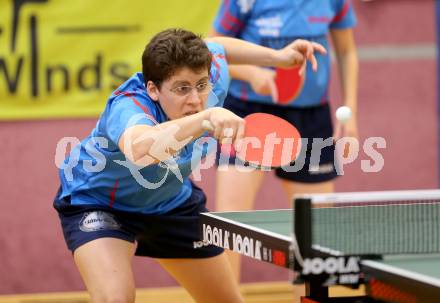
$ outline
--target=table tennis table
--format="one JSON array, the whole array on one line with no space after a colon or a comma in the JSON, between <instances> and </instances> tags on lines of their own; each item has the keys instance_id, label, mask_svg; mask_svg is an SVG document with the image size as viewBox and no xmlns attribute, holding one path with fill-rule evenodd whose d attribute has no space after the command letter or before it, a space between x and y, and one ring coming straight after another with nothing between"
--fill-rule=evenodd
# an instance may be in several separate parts
<instances>
[{"instance_id":1,"label":"table tennis table","mask_svg":"<svg viewBox=\"0 0 440 303\"><path fill-rule=\"evenodd\" d=\"M372 237L388 246L390 241L385 236L382 240L380 231L385 229L381 224L386 224L383 219L390 217L390 211L399 215L402 206L407 206L409 197L417 197L425 195L421 211L410 211L423 222L421 226L417 225L414 237L426 237L418 241L426 247L421 252L400 254L394 253L389 255L363 254L351 247L342 247L350 252L350 258L358 253L363 256L356 259L359 273L350 273L350 260L346 258L342 261L341 244L336 244L333 250L331 243L324 243L326 247L313 243L314 249L328 256L334 256L330 263L336 269L338 263L344 273L337 277L321 270L324 266L313 258L308 259L310 272L317 269L316 276L305 277L306 287L306 298L304 302L422 302L426 303L440 302L440 225L440 191L408 191L399 193L398 203L393 204L394 209L379 208L379 212L375 212L374 217L383 216L371 227L366 228L368 233L378 233ZM301 234L294 236L295 222L304 219L297 217L292 209L201 213L201 233L204 241L239 253L252 258L301 272L295 260L302 257L296 254L300 250ZM357 285L366 284L366 296L362 298L357 297L345 298L329 298L328 285ZM391 192L370 192L368 201L375 200L375 204L368 204L361 207L352 207L345 216L360 220L364 217L363 213L371 211L372 207L383 206L385 200L390 200L389 196L382 198ZM326 195L315 195L318 199L337 201L339 204L355 200L358 194L348 193L337 197ZM331 241L338 242L339 240L328 234L334 231L325 225L314 231L322 236L313 237L313 242L317 239L322 242ZM318 220L323 220L332 211L342 212L333 204L328 208L317 208L311 211ZM357 234L360 238L364 237L361 228L342 222L338 228ZM304 204L304 199L311 200L309 196L299 196L294 203ZM412 219L407 216L408 225L397 227L407 229ZM426 236L426 228L432 231L430 238ZM365 246L369 248L375 246L372 241ZM408 230L404 230L401 234L409 234ZM415 204L420 209L421 203ZM404 239L396 240L404 243ZM393 252L392 247L387 249Z\"/></svg>"}]
</instances>

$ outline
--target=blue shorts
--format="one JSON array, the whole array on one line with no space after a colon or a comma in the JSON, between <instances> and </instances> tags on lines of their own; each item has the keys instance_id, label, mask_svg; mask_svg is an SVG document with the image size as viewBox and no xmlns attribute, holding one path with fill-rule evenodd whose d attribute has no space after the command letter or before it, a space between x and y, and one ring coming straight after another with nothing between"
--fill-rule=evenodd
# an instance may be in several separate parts
<instances>
[{"instance_id":1,"label":"blue shorts","mask_svg":"<svg viewBox=\"0 0 440 303\"><path fill-rule=\"evenodd\" d=\"M296 127L300 133L303 140L301 152L296 161L285 167L275 169L275 174L280 178L296 182L309 183L317 183L331 180L337 177L337 172L335 166L335 146L331 138L333 134L333 129L330 111L330 107L328 103L322 104L316 106L301 108L296 108L273 105L241 100L230 95L225 99L224 107L241 117L244 117L250 114L259 112L271 114L282 118L288 121ZM233 165L241 163L233 157L229 155L219 156L223 148L219 147L217 155L217 165L222 164L231 164ZM312 155L312 144L314 138L321 138L327 142L331 142L325 147L326 143L314 145L315 152ZM305 139L308 139L307 144L303 144ZM320 150L320 154L316 152Z\"/></svg>"},{"instance_id":2,"label":"blue shorts","mask_svg":"<svg viewBox=\"0 0 440 303\"><path fill-rule=\"evenodd\" d=\"M200 239L199 213L206 212L206 197L202 190L193 184L192 195L183 205L167 213L159 215L148 215L137 213L117 211L113 209L100 206L82 205L71 205L69 197L60 200L56 198L54 202L54 208L58 211L67 247L72 251L84 244L99 238L108 237L116 238L132 242L137 242L137 249L135 254L139 256L147 256L155 258L206 258L216 256L223 252L221 248L204 243Z\"/></svg>"}]
</instances>

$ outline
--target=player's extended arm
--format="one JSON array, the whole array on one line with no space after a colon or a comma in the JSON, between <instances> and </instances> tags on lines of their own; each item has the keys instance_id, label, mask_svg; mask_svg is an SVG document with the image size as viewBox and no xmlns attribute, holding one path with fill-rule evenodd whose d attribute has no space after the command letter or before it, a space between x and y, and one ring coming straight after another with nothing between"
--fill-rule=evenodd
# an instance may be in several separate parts
<instances>
[{"instance_id":1,"label":"player's extended arm","mask_svg":"<svg viewBox=\"0 0 440 303\"><path fill-rule=\"evenodd\" d=\"M125 130L119 141L118 145L120 149L130 161L140 166L146 166L166 160L181 149L191 141L199 137L206 131L203 127L202 122L207 119L214 126L215 130L214 137L220 140L223 140L224 129L228 128L232 129L232 143L242 138L244 131L244 120L226 109L216 107L207 109L195 114L166 122L154 126L142 125L135 125Z\"/></svg>"},{"instance_id":2,"label":"player's extended arm","mask_svg":"<svg viewBox=\"0 0 440 303\"><path fill-rule=\"evenodd\" d=\"M353 35L353 29L335 29L330 31L333 42L337 61L338 70L341 81L343 99L343 103L351 109L352 113L352 118L347 123L345 127L346 129L346 135L357 137L357 99L358 77L358 57Z\"/></svg>"}]
</instances>

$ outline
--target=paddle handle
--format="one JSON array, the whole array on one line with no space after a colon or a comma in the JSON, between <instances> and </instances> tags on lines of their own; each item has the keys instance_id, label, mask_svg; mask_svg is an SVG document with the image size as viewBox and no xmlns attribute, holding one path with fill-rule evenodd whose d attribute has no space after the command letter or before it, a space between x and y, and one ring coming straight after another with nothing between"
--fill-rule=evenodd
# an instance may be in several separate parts
<instances>
[{"instance_id":1,"label":"paddle handle","mask_svg":"<svg viewBox=\"0 0 440 303\"><path fill-rule=\"evenodd\" d=\"M214 127L212 123L208 120L203 120L202 123L202 128L205 130L210 131L214 131Z\"/></svg>"}]
</instances>

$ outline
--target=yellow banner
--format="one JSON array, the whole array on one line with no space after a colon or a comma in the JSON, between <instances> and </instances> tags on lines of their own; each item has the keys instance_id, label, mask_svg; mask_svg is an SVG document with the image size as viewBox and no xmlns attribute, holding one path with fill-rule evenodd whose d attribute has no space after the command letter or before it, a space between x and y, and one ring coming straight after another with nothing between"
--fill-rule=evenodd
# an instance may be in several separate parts
<instances>
[{"instance_id":1,"label":"yellow banner","mask_svg":"<svg viewBox=\"0 0 440 303\"><path fill-rule=\"evenodd\" d=\"M74 1L38 0L0 0L0 120L37 119L73 117L96 117L101 111L110 93L134 72L141 71L141 57L144 47L155 33L170 27L182 27L203 35L208 32L220 1L216 0L139 0L135 1L119 0L80 0Z\"/></svg>"}]
</instances>

